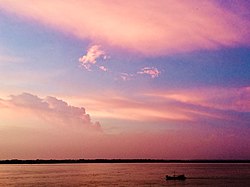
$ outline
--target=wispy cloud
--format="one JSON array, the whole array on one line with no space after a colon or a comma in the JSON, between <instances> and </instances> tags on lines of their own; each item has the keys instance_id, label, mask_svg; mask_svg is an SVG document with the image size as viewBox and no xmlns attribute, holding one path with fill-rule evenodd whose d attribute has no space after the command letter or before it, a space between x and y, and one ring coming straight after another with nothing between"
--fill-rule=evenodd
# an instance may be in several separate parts
<instances>
[{"instance_id":1,"label":"wispy cloud","mask_svg":"<svg viewBox=\"0 0 250 187\"><path fill-rule=\"evenodd\" d=\"M145 67L140 70L142 71L138 71L137 74L145 74L151 76L151 78L155 78L159 76L160 72L157 68L153 67Z\"/></svg>"},{"instance_id":2,"label":"wispy cloud","mask_svg":"<svg viewBox=\"0 0 250 187\"><path fill-rule=\"evenodd\" d=\"M127 81L132 80L136 78L140 75L148 75L153 79L159 77L160 73L161 73L157 68L153 67L145 67L143 68L139 71L135 73L126 73L128 72L119 73L119 78L124 81Z\"/></svg>"},{"instance_id":3,"label":"wispy cloud","mask_svg":"<svg viewBox=\"0 0 250 187\"><path fill-rule=\"evenodd\" d=\"M243 87L241 88L202 88L198 89L162 91L153 90L142 93L135 93L131 96L127 95L123 95L117 92L105 94L102 96L89 96L86 101L83 98L82 102L87 104L95 115L101 118L127 120L131 120L140 121L145 123L150 122L159 122L163 121L167 124L177 122L183 122L183 124L195 124L199 126L205 122L207 124L216 124L220 126L222 122L233 126L236 122L239 126L249 124L250 117L249 113L250 109L250 102L249 104L250 92L249 87Z\"/></svg>"},{"instance_id":4,"label":"wispy cloud","mask_svg":"<svg viewBox=\"0 0 250 187\"><path fill-rule=\"evenodd\" d=\"M126 81L130 80L135 76L133 74L125 73L119 73L118 76L118 78L124 81Z\"/></svg>"},{"instance_id":5,"label":"wispy cloud","mask_svg":"<svg viewBox=\"0 0 250 187\"><path fill-rule=\"evenodd\" d=\"M180 102L193 104L196 105L212 108L222 110L230 110L238 112L250 112L250 87L230 88L211 87L213 88L200 88L184 90L164 92L154 93L153 92L152 96L154 95L159 98L160 97L168 99L172 99Z\"/></svg>"},{"instance_id":6,"label":"wispy cloud","mask_svg":"<svg viewBox=\"0 0 250 187\"><path fill-rule=\"evenodd\" d=\"M216 0L206 1L191 0L185 1L178 0L170 1L159 0L153 1L149 0L127 1L122 1L115 2L110 0L104 1L94 0L90 2L84 1L65 1L55 0L51 1L47 0L40 0L36 1L28 0L17 1L11 0L0 1L1 9L26 18L30 20L34 20L61 31L70 33L81 39L89 39L93 42L99 42L128 49L148 55L158 55L182 52L188 52L203 49L216 49L224 46L231 47L250 44L249 30L250 22L247 16L249 11L245 7L249 6L249 3L245 1L236 1L237 6L225 6ZM82 7L85 7L84 12Z\"/></svg>"}]
</instances>

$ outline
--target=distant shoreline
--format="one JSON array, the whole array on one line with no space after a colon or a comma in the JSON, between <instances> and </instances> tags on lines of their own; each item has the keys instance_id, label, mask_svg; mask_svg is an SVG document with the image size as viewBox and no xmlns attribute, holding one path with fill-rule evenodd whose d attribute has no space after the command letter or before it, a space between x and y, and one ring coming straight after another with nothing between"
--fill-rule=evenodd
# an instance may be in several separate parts
<instances>
[{"instance_id":1,"label":"distant shoreline","mask_svg":"<svg viewBox=\"0 0 250 187\"><path fill-rule=\"evenodd\" d=\"M52 159L46 160L46 159L26 160L10 159L12 160L0 160L0 164L65 164L84 163L250 163L250 160L173 160L155 159L66 159L62 160Z\"/></svg>"}]
</instances>

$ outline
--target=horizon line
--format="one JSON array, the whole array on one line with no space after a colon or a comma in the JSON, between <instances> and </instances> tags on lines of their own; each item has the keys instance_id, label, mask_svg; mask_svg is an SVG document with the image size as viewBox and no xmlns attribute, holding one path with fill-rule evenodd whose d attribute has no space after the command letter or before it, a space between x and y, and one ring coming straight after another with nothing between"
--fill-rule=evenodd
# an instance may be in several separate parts
<instances>
[{"instance_id":1,"label":"horizon line","mask_svg":"<svg viewBox=\"0 0 250 187\"><path fill-rule=\"evenodd\" d=\"M71 164L78 163L250 163L250 159L29 159L25 160L21 159L7 159L5 160L0 160L0 164L65 164L69 163L67 164L73 163Z\"/></svg>"}]
</instances>

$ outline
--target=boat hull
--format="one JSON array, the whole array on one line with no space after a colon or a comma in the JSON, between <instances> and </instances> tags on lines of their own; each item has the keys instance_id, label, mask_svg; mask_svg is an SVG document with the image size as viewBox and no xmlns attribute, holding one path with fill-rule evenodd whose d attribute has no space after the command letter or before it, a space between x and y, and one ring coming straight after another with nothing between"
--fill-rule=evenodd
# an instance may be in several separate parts
<instances>
[{"instance_id":1,"label":"boat hull","mask_svg":"<svg viewBox=\"0 0 250 187\"><path fill-rule=\"evenodd\" d=\"M166 175L166 180L185 180L186 179L185 175L179 175L177 176L173 175L175 176L170 176Z\"/></svg>"}]
</instances>

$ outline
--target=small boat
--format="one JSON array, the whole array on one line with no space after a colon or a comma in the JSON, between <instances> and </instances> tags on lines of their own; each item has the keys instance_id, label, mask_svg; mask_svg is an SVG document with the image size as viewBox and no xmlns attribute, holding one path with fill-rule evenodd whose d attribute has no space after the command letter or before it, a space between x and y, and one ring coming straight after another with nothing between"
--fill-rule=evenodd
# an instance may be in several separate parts
<instances>
[{"instance_id":1,"label":"small boat","mask_svg":"<svg viewBox=\"0 0 250 187\"><path fill-rule=\"evenodd\" d=\"M172 176L166 175L166 180L185 180L186 178L187 177L183 174L184 175L175 175L175 174Z\"/></svg>"}]
</instances>

